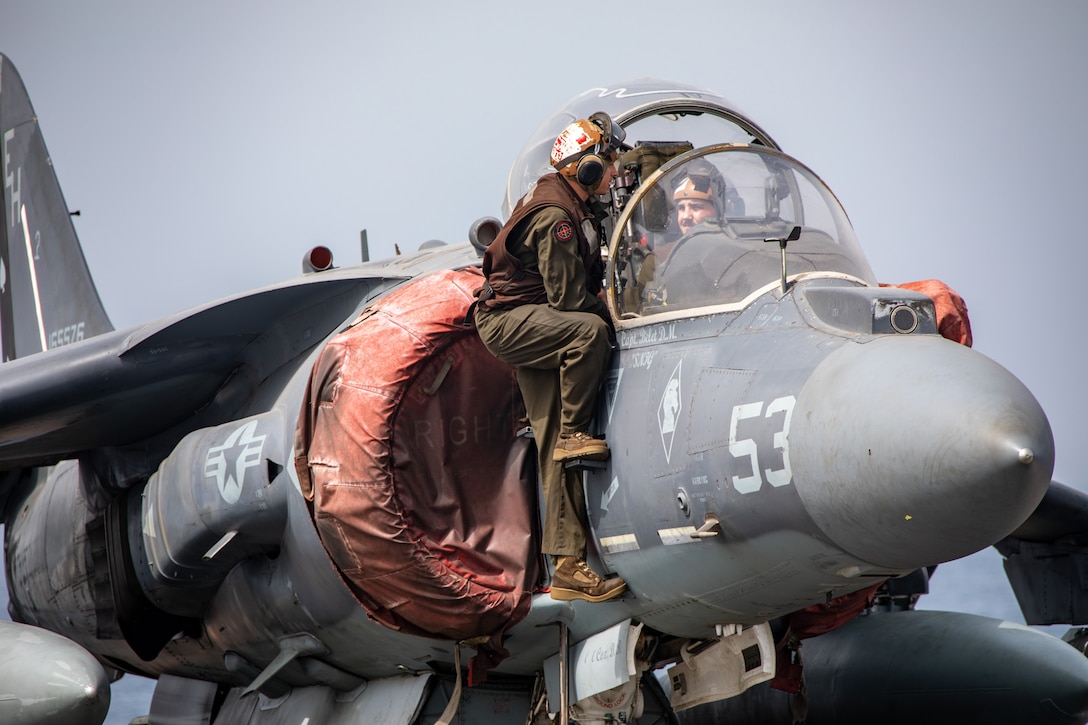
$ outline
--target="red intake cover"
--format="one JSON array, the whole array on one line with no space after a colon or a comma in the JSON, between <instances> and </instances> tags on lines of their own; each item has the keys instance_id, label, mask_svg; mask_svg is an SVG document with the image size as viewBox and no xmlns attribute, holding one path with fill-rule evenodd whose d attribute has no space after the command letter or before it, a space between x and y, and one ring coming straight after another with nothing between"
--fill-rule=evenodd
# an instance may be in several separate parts
<instances>
[{"instance_id":1,"label":"red intake cover","mask_svg":"<svg viewBox=\"0 0 1088 725\"><path fill-rule=\"evenodd\" d=\"M296 466L305 496L312 501L315 524L325 548L351 591L372 617L392 629L455 641L485 635L501 650L501 633L526 615L538 573L538 549L535 463L528 440L514 436L525 414L514 370L487 352L473 327L462 326L474 290L484 283L478 268L432 274L412 282L380 299L326 346L313 368L296 435Z\"/></svg>"}]
</instances>

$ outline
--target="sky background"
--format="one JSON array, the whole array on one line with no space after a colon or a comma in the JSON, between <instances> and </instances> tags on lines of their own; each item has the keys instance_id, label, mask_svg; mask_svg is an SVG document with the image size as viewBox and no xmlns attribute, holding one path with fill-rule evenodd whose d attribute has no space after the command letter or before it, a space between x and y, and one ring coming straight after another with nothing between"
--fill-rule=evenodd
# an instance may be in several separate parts
<instances>
[{"instance_id":1,"label":"sky background","mask_svg":"<svg viewBox=\"0 0 1088 725\"><path fill-rule=\"evenodd\" d=\"M320 243L332 249L340 266L359 260L359 231L367 228L372 259L431 240L463 241L472 220L500 212L507 174L525 139L545 117L587 88L645 76L684 82L721 92L824 180L844 204L877 276L886 283L939 277L967 299L977 349L1012 371L1032 390L1049 416L1057 444L1056 479L1085 490L1085 306L1081 283L1088 258L1083 220L1087 191L1088 5L1081 0L917 0L910 3L789 0L590 3L284 2L277 0L162 2L0 0L0 49L22 73L70 208L92 273L115 327L125 327L299 274L303 252ZM992 550L940 568L922 607L972 612L1023 621L1001 572L1000 557ZM115 689L110 724L146 713L151 689L126 677Z\"/></svg>"}]
</instances>

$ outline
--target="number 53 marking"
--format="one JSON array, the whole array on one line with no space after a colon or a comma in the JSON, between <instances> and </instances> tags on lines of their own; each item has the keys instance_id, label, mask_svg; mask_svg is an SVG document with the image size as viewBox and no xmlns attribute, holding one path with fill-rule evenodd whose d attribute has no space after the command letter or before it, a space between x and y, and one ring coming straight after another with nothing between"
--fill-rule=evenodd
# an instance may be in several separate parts
<instances>
[{"instance_id":1,"label":"number 53 marking","mask_svg":"<svg viewBox=\"0 0 1088 725\"><path fill-rule=\"evenodd\" d=\"M762 401L734 406L730 422L729 445L730 453L736 458L749 457L751 474L744 476L737 475L731 477L734 488L741 494L756 492L761 488L764 476L770 485L776 487L788 485L792 479L787 438L795 400L794 396L787 396L770 401L764 413ZM774 433L773 441L774 449L781 451L782 469L764 469L761 474L758 458L758 448L756 442L750 438L737 440L738 423L742 420L761 416L771 418L779 413L784 413L781 428Z\"/></svg>"}]
</instances>

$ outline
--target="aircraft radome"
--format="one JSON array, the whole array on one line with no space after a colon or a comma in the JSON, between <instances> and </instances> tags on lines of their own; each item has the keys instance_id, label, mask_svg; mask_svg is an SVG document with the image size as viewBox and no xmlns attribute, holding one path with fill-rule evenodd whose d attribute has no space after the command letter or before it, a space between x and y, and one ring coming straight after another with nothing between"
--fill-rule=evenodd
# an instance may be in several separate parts
<instances>
[{"instance_id":1,"label":"aircraft radome","mask_svg":"<svg viewBox=\"0 0 1088 725\"><path fill-rule=\"evenodd\" d=\"M879 286L840 204L819 177L717 93L654 79L588 90L532 132L509 176L506 211L548 167L550 145L568 120L604 110L625 128L629 146L607 211L606 286L618 338L595 424L614 452L609 462L581 465L592 533L591 563L628 581L629 592L610 603L559 602L547 594L550 564L540 555L535 452L512 371L489 355L464 319L481 280L479 255L501 222L483 217L468 230L469 241L338 267L324 249L310 252L302 276L124 330L114 330L99 300L25 89L10 60L3 58L0 86L3 180L0 306L0 495L12 623L0 628L0 651L24 653L0 670L0 720L13 723L102 722L110 679L125 673L158 679L148 716L151 723L540 723L552 721L654 723L830 723L1082 723L1088 720L1088 669L1081 635L1062 640L1023 626L965 614L912 611L934 566L998 544L1029 623L1084 623L1084 496L1051 480L1055 448L1047 419L1032 394L1002 366L939 333L947 312L916 288ZM698 169L718 179L720 221L678 235L670 193L677 179Z\"/></svg>"}]
</instances>

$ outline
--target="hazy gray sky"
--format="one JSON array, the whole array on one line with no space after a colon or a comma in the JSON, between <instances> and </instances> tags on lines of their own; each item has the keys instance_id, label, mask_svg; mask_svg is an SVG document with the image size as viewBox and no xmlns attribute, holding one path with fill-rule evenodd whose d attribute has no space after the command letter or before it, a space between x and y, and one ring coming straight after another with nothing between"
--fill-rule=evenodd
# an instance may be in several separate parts
<instances>
[{"instance_id":1,"label":"hazy gray sky","mask_svg":"<svg viewBox=\"0 0 1088 725\"><path fill-rule=\"evenodd\" d=\"M692 83L722 93L755 119L784 149L814 169L841 198L880 280L891 282L937 277L959 291L968 302L977 348L1026 382L1048 413L1058 445L1056 479L1088 490L1085 412L1083 293L1080 281L1088 259L1082 216L1088 194L1087 4L1080 0L856 2L690 0L684 3L338 2L160 2L0 0L0 52L13 59L27 86L69 205L83 213L75 222L92 271L115 326L123 327L298 274L303 252L317 243L332 247L340 265L358 260L358 230L368 228L373 258L435 238L457 243L477 217L499 214L507 173L523 142L545 116L588 87L647 76ZM1018 618L996 554L990 552L938 573L927 606Z\"/></svg>"}]
</instances>

